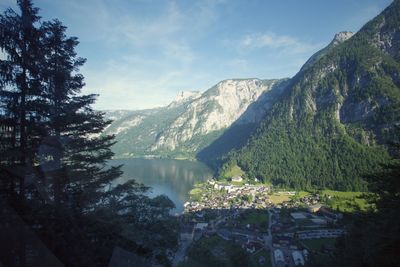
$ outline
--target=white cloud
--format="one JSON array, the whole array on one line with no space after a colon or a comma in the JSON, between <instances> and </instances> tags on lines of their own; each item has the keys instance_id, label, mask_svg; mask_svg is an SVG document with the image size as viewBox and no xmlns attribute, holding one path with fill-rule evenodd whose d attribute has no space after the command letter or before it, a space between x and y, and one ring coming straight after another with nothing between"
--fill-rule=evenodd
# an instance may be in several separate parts
<instances>
[{"instance_id":1,"label":"white cloud","mask_svg":"<svg viewBox=\"0 0 400 267\"><path fill-rule=\"evenodd\" d=\"M296 38L286 35L281 35L271 32L266 33L254 33L246 35L239 39L237 48L241 51L251 50L256 49L265 49L263 48L280 50L282 52L294 54L306 53L314 51L322 45L318 44L314 44L302 41Z\"/></svg>"},{"instance_id":2,"label":"white cloud","mask_svg":"<svg viewBox=\"0 0 400 267\"><path fill-rule=\"evenodd\" d=\"M138 3L125 0L116 1L111 4L105 0L74 0L64 1L42 0L60 10L65 10L65 15L86 21L80 24L78 30L82 32L81 36L88 36L94 40L100 39L112 45L125 44L140 46L146 46L150 44L162 44L167 41L177 40L182 41L181 39L194 38L207 33L209 26L218 18L217 7L222 1L199 1L185 8L173 1L160 2L153 5L160 7L159 10L152 12L148 11L142 14L134 12L138 5ZM126 10L122 8L129 6L132 10Z\"/></svg>"},{"instance_id":3,"label":"white cloud","mask_svg":"<svg viewBox=\"0 0 400 267\"><path fill-rule=\"evenodd\" d=\"M213 1L199 1L187 7L186 5L181 6L174 1L158 3L159 10L155 13L143 14L127 10L121 10L122 6L130 6L136 8L138 3L118 0L111 6L106 0L89 0L81 1L73 0L58 2L52 2L52 0L42 0L58 10L64 10L65 14L69 19L78 18L86 23L68 25L72 34L80 37L82 43L100 43L107 49L101 57L105 59L103 63L91 63L90 55L82 72L86 78L84 93L97 93L101 94L95 107L102 109L109 108L128 108L133 109L150 107L167 104L174 98L177 90L200 89L198 84L193 85L195 89L186 87L203 74L194 72L199 59L198 52L192 48L197 39L207 34L210 26L218 17L216 6L221 2ZM165 7L159 8L160 4Z\"/></svg>"},{"instance_id":4,"label":"white cloud","mask_svg":"<svg viewBox=\"0 0 400 267\"><path fill-rule=\"evenodd\" d=\"M123 60L111 60L105 63L102 69L93 69L89 62L82 70L82 72L86 78L86 86L83 93L101 93L95 107L102 109L141 109L168 104L174 98L177 91L182 90L188 90L187 85L193 77L193 72L191 68L185 64L171 66L168 59L148 60L143 56L139 55L125 57Z\"/></svg>"},{"instance_id":5,"label":"white cloud","mask_svg":"<svg viewBox=\"0 0 400 267\"><path fill-rule=\"evenodd\" d=\"M322 47L290 36L268 32L256 32L227 40L224 46L218 46L210 30L225 22L226 18L221 16L227 8L233 8L232 5L220 6L224 1L210 0L194 1L189 3L182 1L155 1L149 4L149 0L116 0L112 1L104 0L41 0L36 3L43 8L43 12L50 11L50 16L58 17L68 28L68 34L79 37L81 44L78 48L79 56L87 57L88 61L81 70L86 79L85 93L100 93L96 108L103 109L131 109L146 108L168 104L179 90L204 90L220 80L233 77L245 77L276 78L277 73L288 73L288 64L306 58ZM290 66L290 73L294 73L302 64L296 62L295 67ZM143 13L137 11L144 7ZM219 38L224 38L225 34L221 34Z\"/></svg>"}]
</instances>

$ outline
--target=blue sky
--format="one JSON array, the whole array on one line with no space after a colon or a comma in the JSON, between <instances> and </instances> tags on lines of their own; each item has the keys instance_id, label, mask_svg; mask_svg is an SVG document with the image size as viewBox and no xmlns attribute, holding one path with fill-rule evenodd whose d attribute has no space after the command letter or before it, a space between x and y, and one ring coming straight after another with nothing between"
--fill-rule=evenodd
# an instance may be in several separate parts
<instances>
[{"instance_id":1,"label":"blue sky","mask_svg":"<svg viewBox=\"0 0 400 267\"><path fill-rule=\"evenodd\" d=\"M99 109L143 109L168 104L180 90L195 90L204 91L220 81L229 78L256 78L269 79L293 76L311 55L328 44L337 32L346 30L356 31L390 4L391 0L337 0L333 1L309 0L206 0L202 1L190 0L174 1L144 0L35 0L34 4L41 9L40 14L44 20L59 18L68 28L68 35L79 37L80 43L77 49L79 56L87 58L87 62L80 72L85 76L86 86L83 92L101 94L95 106ZM15 7L15 0L0 0L0 12L7 7Z\"/></svg>"}]
</instances>

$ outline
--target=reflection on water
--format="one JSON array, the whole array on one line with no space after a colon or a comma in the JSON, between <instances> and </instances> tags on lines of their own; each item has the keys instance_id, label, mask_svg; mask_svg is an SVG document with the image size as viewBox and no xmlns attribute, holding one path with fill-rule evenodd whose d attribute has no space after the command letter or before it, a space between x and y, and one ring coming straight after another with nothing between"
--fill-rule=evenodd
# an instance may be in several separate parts
<instances>
[{"instance_id":1,"label":"reflection on water","mask_svg":"<svg viewBox=\"0 0 400 267\"><path fill-rule=\"evenodd\" d=\"M122 177L116 180L116 183L123 183L131 179L138 181L151 188L150 196L154 196L162 194L166 195L176 204L176 209L172 213L179 213L183 211L183 203L188 200L188 193L196 182L204 181L212 177L212 171L203 164L199 162L178 160L158 159L125 159L121 160L113 160L110 164L115 165L123 164L122 170L125 172Z\"/></svg>"}]
</instances>

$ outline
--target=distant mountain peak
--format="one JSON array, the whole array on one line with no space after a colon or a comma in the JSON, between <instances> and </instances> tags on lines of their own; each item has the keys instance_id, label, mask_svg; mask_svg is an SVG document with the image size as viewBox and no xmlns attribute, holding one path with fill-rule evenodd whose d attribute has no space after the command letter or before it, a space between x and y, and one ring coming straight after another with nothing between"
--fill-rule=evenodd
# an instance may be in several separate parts
<instances>
[{"instance_id":1,"label":"distant mountain peak","mask_svg":"<svg viewBox=\"0 0 400 267\"><path fill-rule=\"evenodd\" d=\"M196 98L200 96L202 94L198 91L179 91L173 102L180 103L187 100Z\"/></svg>"},{"instance_id":2,"label":"distant mountain peak","mask_svg":"<svg viewBox=\"0 0 400 267\"><path fill-rule=\"evenodd\" d=\"M188 102L198 98L201 96L201 92L197 91L179 91L175 98L168 106L168 108L174 108L185 102Z\"/></svg>"},{"instance_id":3,"label":"distant mountain peak","mask_svg":"<svg viewBox=\"0 0 400 267\"><path fill-rule=\"evenodd\" d=\"M335 34L334 38L331 43L332 45L336 45L340 44L349 39L354 35L354 33L350 31L342 31L340 32Z\"/></svg>"},{"instance_id":4,"label":"distant mountain peak","mask_svg":"<svg viewBox=\"0 0 400 267\"><path fill-rule=\"evenodd\" d=\"M382 165L390 162L391 144L398 140L397 126L400 121L398 109L400 105L400 0L396 0L379 15L365 24L352 38L352 32L341 32L336 35L328 46L314 54L291 80L278 99L266 113L255 133L243 141L240 147L235 147L219 157L223 164L218 166L221 177L236 164L248 174L249 178L255 177L286 187L300 188L304 187L331 188L338 190L348 190L363 191L367 189L367 183L363 178L366 173L372 173ZM231 133L232 140L241 133ZM211 162L216 160L209 156L207 160ZM214 143L222 143L217 139Z\"/></svg>"},{"instance_id":5,"label":"distant mountain peak","mask_svg":"<svg viewBox=\"0 0 400 267\"><path fill-rule=\"evenodd\" d=\"M167 106L153 110L143 111L132 111L127 114L117 111L108 112L108 117L113 116L114 121L107 130L105 134L115 134L118 141L113 147L116 157L131 157L153 155L164 157L194 157L198 151L209 145L247 111L249 106L253 105L251 113L243 118L240 125L246 132L251 130L254 124L261 120L263 115L280 94L282 90L278 91L274 89L281 80L275 79L270 80L248 79L227 79L213 86L204 92L188 91L180 91L174 100ZM259 103L255 104L257 100L263 100Z\"/></svg>"},{"instance_id":6,"label":"distant mountain peak","mask_svg":"<svg viewBox=\"0 0 400 267\"><path fill-rule=\"evenodd\" d=\"M327 46L322 49L318 51L308 59L308 60L302 67L300 71L301 72L307 69L311 66L326 54L332 49L338 45L342 43L351 38L354 34L353 32L347 31L342 31L337 33L336 33L332 41Z\"/></svg>"}]
</instances>

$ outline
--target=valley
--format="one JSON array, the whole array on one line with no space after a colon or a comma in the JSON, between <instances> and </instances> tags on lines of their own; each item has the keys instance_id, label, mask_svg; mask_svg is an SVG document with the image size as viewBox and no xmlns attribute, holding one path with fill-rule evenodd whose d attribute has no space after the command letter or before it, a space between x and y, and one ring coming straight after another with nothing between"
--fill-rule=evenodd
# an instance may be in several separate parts
<instances>
[{"instance_id":1,"label":"valley","mask_svg":"<svg viewBox=\"0 0 400 267\"><path fill-rule=\"evenodd\" d=\"M232 167L237 165L246 172L246 179L257 179L263 182L295 189L327 188L345 191L367 191L367 184L361 176L380 169L381 165L390 160L391 154L388 143L399 140L396 130L400 121L399 113L400 101L398 74L400 70L395 47L399 40L395 32L379 24L387 17L390 22L391 16L384 13L367 24L357 33L339 32L326 47L314 54L293 78L263 80L257 79L230 79L222 81L204 92L181 92L168 106L142 111L108 111L105 116L115 120L103 133L114 134L118 142L113 146L114 158L151 157L200 160L210 166L220 178Z\"/></svg>"},{"instance_id":2,"label":"valley","mask_svg":"<svg viewBox=\"0 0 400 267\"><path fill-rule=\"evenodd\" d=\"M356 33L338 32L327 46L310 57L294 77L274 80L244 79L231 79L223 81L203 92L182 92L166 107L145 111L121 112L106 133L115 134L119 142L114 148L117 157L159 157L201 160L214 170L214 177L204 182L192 184L188 200L183 204L184 210L177 218L180 224L179 247L171 259L174 266L230 266L238 264L244 266L316 266L333 264L335 260L335 246L352 226L357 214L375 211L374 194L368 192L368 184L364 176L381 170L381 166L390 161L392 154L387 142L399 141L396 130L400 122L399 66L397 46L400 41L398 22L391 15L396 12L393 8L385 11ZM397 24L395 32L390 27L391 23ZM106 112L107 116L112 116L113 112Z\"/></svg>"},{"instance_id":3,"label":"valley","mask_svg":"<svg viewBox=\"0 0 400 267\"><path fill-rule=\"evenodd\" d=\"M287 79L275 80L245 79L230 79L221 82L202 93L198 92L180 92L170 104L164 107L140 111L105 111L107 118L114 122L105 130L104 134L115 134L118 141L113 148L116 158L149 157L178 158L195 159L198 152L208 146L220 137L232 124L242 127L251 128L259 122L265 113L279 96L283 89Z\"/></svg>"},{"instance_id":4,"label":"valley","mask_svg":"<svg viewBox=\"0 0 400 267\"><path fill-rule=\"evenodd\" d=\"M400 266L400 28L400 0L302 1L115 1L64 1L6 0L0 4L0 267L72 266L147 267L321 267L384 267ZM69 33L82 35L80 39Z\"/></svg>"}]
</instances>

